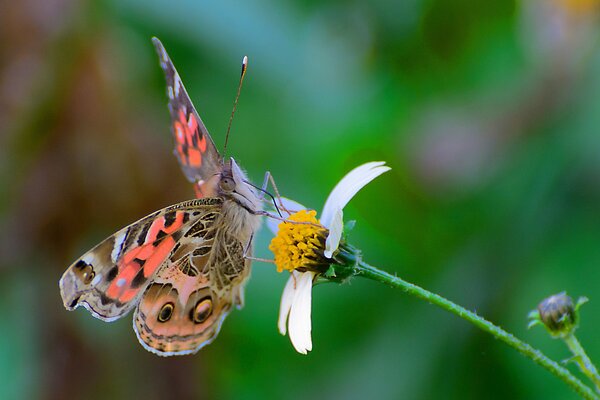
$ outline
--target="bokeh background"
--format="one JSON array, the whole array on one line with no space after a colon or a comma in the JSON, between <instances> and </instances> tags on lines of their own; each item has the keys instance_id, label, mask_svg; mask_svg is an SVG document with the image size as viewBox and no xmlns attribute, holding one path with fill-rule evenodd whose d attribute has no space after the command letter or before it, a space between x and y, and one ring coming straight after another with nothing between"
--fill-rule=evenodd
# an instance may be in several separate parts
<instances>
[{"instance_id":1,"label":"bokeh background","mask_svg":"<svg viewBox=\"0 0 600 400\"><path fill-rule=\"evenodd\" d=\"M545 296L565 290L574 296L588 295L578 336L593 359L600 360L600 132L600 49L598 45L598 0L515 0L293 1L22 0L0 2L0 310L0 399L212 398L227 399L302 398L376 399L573 399L575 394L542 368L460 319L377 283L356 279L347 285L319 285L313 292L313 353L301 357L276 329L279 300L287 276L268 264L257 263L247 288L246 307L229 315L218 339L195 356L164 359L148 353L136 341L129 316L107 325L83 310L65 312L58 291L58 278L73 260L117 229L157 209L194 196L172 153L164 80L150 38L157 35L168 49L194 102L218 146L222 146L243 55L249 55L250 64L228 147L257 183L269 169L283 194L319 210L332 186L347 171L364 161L385 160L393 169L362 191L346 209L345 217L359 221L350 237L371 263L450 298L501 325L558 360L569 357L563 343L551 340L542 329L527 330L526 314ZM263 230L257 240L258 256L268 257L269 234Z\"/></svg>"}]
</instances>

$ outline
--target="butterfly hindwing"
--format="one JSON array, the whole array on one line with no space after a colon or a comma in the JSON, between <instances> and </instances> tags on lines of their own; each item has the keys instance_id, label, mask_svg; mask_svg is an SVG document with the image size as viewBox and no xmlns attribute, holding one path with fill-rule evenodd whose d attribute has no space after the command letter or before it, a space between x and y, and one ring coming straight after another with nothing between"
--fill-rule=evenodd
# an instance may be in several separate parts
<instances>
[{"instance_id":1,"label":"butterfly hindwing","mask_svg":"<svg viewBox=\"0 0 600 400\"><path fill-rule=\"evenodd\" d=\"M222 297L212 289L207 275L192 269L186 269L186 259L181 259L165 268L146 290L139 303L134 314L134 329L141 344L148 350L159 355L178 355L194 353L212 341L218 333L222 322L229 312L232 304L229 296Z\"/></svg>"},{"instance_id":2,"label":"butterfly hindwing","mask_svg":"<svg viewBox=\"0 0 600 400\"><path fill-rule=\"evenodd\" d=\"M118 319L133 308L152 280L160 270L174 255L178 255L183 244L190 249L202 246L206 236L211 230L211 226L218 217L222 206L222 200L218 198L206 198L192 200L177 204L158 211L122 229L99 244L71 265L65 272L60 281L60 289L65 307L72 310L83 304L97 318L107 321Z\"/></svg>"},{"instance_id":3,"label":"butterfly hindwing","mask_svg":"<svg viewBox=\"0 0 600 400\"><path fill-rule=\"evenodd\" d=\"M212 180L221 171L222 161L213 141L191 101L189 96L174 66L163 45L156 37L152 39L160 59L160 64L165 74L167 85L168 104L171 117L171 128L175 144L174 152L178 159L182 169L189 181L194 183L206 193L202 194L206 197L214 195L212 191L212 185L202 185Z\"/></svg>"},{"instance_id":4,"label":"butterfly hindwing","mask_svg":"<svg viewBox=\"0 0 600 400\"><path fill-rule=\"evenodd\" d=\"M141 298L134 314L134 329L141 344L148 350L156 354L165 356L195 353L214 339L220 330L221 323L234 305L242 306L243 300L243 287L250 273L250 261L244 258L244 251L241 242L227 233L226 227L217 225L213 225L212 232L204 236L205 241L191 250L182 245L165 267L160 270Z\"/></svg>"}]
</instances>

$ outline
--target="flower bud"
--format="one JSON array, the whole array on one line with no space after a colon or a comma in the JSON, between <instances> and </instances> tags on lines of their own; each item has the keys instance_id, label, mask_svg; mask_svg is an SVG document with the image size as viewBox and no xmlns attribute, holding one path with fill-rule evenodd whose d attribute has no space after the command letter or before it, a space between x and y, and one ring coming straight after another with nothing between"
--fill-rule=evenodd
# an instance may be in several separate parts
<instances>
[{"instance_id":1,"label":"flower bud","mask_svg":"<svg viewBox=\"0 0 600 400\"><path fill-rule=\"evenodd\" d=\"M573 300L564 292L545 298L537 307L539 314L539 319L545 326L552 336L559 337L565 337L572 333L577 328L578 317Z\"/></svg>"}]
</instances>

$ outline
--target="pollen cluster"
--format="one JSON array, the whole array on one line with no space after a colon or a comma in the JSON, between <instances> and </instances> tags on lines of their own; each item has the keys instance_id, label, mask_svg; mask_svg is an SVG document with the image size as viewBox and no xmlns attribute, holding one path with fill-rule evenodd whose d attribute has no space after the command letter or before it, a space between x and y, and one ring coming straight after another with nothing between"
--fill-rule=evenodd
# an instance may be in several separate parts
<instances>
[{"instance_id":1,"label":"pollen cluster","mask_svg":"<svg viewBox=\"0 0 600 400\"><path fill-rule=\"evenodd\" d=\"M285 270L290 271L303 268L310 269L311 266L315 266L321 264L324 259L323 253L328 230L322 226L316 218L316 211L312 210L302 210L291 215L287 221L279 224L277 235L273 238L269 246L274 255L274 259L278 272Z\"/></svg>"}]
</instances>

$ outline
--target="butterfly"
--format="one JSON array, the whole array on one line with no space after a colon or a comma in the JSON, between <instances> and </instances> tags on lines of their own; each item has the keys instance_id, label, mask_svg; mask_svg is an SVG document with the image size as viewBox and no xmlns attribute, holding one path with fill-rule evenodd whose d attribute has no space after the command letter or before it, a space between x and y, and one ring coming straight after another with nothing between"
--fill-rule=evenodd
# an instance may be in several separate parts
<instances>
[{"instance_id":1,"label":"butterfly","mask_svg":"<svg viewBox=\"0 0 600 400\"><path fill-rule=\"evenodd\" d=\"M261 199L233 158L226 160L219 154L212 139L194 107L171 60L162 44L156 37L152 39L166 77L168 102L175 145L174 152L186 177L194 184L197 198L159 210L120 230L97 245L68 267L59 282L60 291L66 310L73 310L82 305L94 316L104 321L113 321L124 316L134 308L133 328L141 344L149 351L162 356L192 354L211 342L217 335L223 321L234 305L242 307L244 286L250 274L251 262L246 255L251 254L251 239L259 227Z\"/></svg>"}]
</instances>

